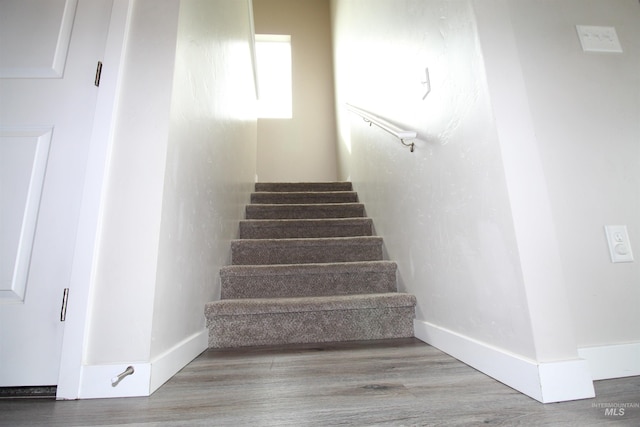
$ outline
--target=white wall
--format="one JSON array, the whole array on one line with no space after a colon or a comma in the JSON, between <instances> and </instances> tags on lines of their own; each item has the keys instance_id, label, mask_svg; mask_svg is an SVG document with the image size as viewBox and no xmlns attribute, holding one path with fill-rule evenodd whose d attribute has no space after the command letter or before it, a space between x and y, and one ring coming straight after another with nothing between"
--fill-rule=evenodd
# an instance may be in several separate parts
<instances>
[{"instance_id":1,"label":"white wall","mask_svg":"<svg viewBox=\"0 0 640 427\"><path fill-rule=\"evenodd\" d=\"M259 181L334 181L337 177L335 123L331 45L331 37L329 0L253 0L256 34L291 34L292 63L293 119L258 119L258 155L257 165Z\"/></svg>"},{"instance_id":2,"label":"white wall","mask_svg":"<svg viewBox=\"0 0 640 427\"><path fill-rule=\"evenodd\" d=\"M416 129L424 140L413 154L393 138L367 125L343 109L340 114L341 148L344 178L349 174L375 223L377 233L383 236L390 257L400 263L401 288L418 296L417 318L437 324L529 357L535 357L527 308L500 153L487 92L471 7L468 2L398 2L373 1L367 9L360 8L358 2L339 1L336 16L336 57L338 105L349 102ZM424 102L421 81L426 66L430 69L433 91Z\"/></svg>"},{"instance_id":3,"label":"white wall","mask_svg":"<svg viewBox=\"0 0 640 427\"><path fill-rule=\"evenodd\" d=\"M332 2L341 178L351 178L374 221L377 233L383 236L389 257L399 263L400 288L418 296L416 335L534 398L546 402L593 396L593 390L586 364L578 359L577 346L548 188L508 8L505 1L367 1L366 9L358 0L336 0ZM391 137L363 123L342 108L346 101L419 131L420 139L413 154ZM428 66L432 90L425 100L424 74Z\"/></svg>"},{"instance_id":4,"label":"white wall","mask_svg":"<svg viewBox=\"0 0 640 427\"><path fill-rule=\"evenodd\" d=\"M476 2L474 8L485 66L495 124L499 139L521 267L536 351L536 361L547 362L575 357L576 344L568 300L548 191L548 184L542 167L537 138L533 126L530 109L516 43L506 1L494 1Z\"/></svg>"},{"instance_id":5,"label":"white wall","mask_svg":"<svg viewBox=\"0 0 640 427\"><path fill-rule=\"evenodd\" d=\"M218 267L229 261L229 239L234 238L255 173L256 123L253 108L255 99L249 42L251 38L248 1L160 0L135 0L131 12L116 128L109 164L89 325L80 397L101 397L149 394L206 347L206 330L204 324L204 304L218 295ZM136 373L117 387L111 387L110 379L130 364L136 368Z\"/></svg>"},{"instance_id":6,"label":"white wall","mask_svg":"<svg viewBox=\"0 0 640 427\"><path fill-rule=\"evenodd\" d=\"M188 337L205 332L204 303L220 297L219 268L230 261L230 240L237 237L239 219L243 218L248 193L253 190L256 162L256 122L254 110L255 93L250 45L248 1L208 0L183 0L181 4L166 166L165 175L153 320L151 355L152 359L161 355Z\"/></svg>"},{"instance_id":7,"label":"white wall","mask_svg":"<svg viewBox=\"0 0 640 427\"><path fill-rule=\"evenodd\" d=\"M614 264L610 262L603 226L607 224L627 224L636 261L640 255L640 27L640 6L636 0L570 0L541 2L519 1L509 2L509 7L545 174L549 183L549 194L558 237L560 251L579 347L585 347L640 342L640 263ZM583 53L575 29L575 25L599 25L616 27L624 53ZM544 22L544 31L540 32L540 22Z\"/></svg>"},{"instance_id":8,"label":"white wall","mask_svg":"<svg viewBox=\"0 0 640 427\"><path fill-rule=\"evenodd\" d=\"M149 360L153 309L167 147L179 3L174 1L136 0L133 5L121 87L120 103L116 121L116 129L109 162L106 193L104 199L96 275L93 290L90 329L84 363L91 364Z\"/></svg>"}]
</instances>

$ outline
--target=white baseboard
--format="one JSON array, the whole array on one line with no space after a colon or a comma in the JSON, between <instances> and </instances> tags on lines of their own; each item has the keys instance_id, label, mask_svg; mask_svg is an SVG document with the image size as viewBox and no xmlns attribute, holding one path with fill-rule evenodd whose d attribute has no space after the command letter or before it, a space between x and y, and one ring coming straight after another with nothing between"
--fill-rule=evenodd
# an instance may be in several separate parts
<instances>
[{"instance_id":1,"label":"white baseboard","mask_svg":"<svg viewBox=\"0 0 640 427\"><path fill-rule=\"evenodd\" d=\"M538 364L538 372L540 383L542 399L537 399L543 403L551 403L591 398L595 397L595 391L587 362L585 359L575 358L577 359Z\"/></svg>"},{"instance_id":2,"label":"white baseboard","mask_svg":"<svg viewBox=\"0 0 640 427\"><path fill-rule=\"evenodd\" d=\"M134 362L126 364L96 365L83 365L81 372L81 379L79 395L79 399L130 397L149 396L176 373L206 349L208 345L208 329L203 329L182 341L150 362ZM116 386L112 386L112 379L125 370L130 366L134 367L134 373L123 378Z\"/></svg>"},{"instance_id":3,"label":"white baseboard","mask_svg":"<svg viewBox=\"0 0 640 427\"><path fill-rule=\"evenodd\" d=\"M151 365L151 376L150 380L149 395L155 391L180 370L205 350L208 348L208 329L204 328L199 332L194 334L152 360Z\"/></svg>"},{"instance_id":4,"label":"white baseboard","mask_svg":"<svg viewBox=\"0 0 640 427\"><path fill-rule=\"evenodd\" d=\"M141 362L139 363L103 365L86 365L82 366L80 388L78 395L78 399L107 398L149 396L149 382L151 367L149 363ZM134 373L125 377L115 386L112 385L112 379L126 370L128 366L134 367Z\"/></svg>"},{"instance_id":5,"label":"white baseboard","mask_svg":"<svg viewBox=\"0 0 640 427\"><path fill-rule=\"evenodd\" d=\"M590 398L596 396L586 360L579 359L548 363L540 363L489 345L424 321L414 320L415 336L419 339L443 351L453 357L516 390L543 403L547 403Z\"/></svg>"},{"instance_id":6,"label":"white baseboard","mask_svg":"<svg viewBox=\"0 0 640 427\"><path fill-rule=\"evenodd\" d=\"M593 380L597 380L617 378L640 375L640 342L635 343L579 348L578 353L580 357L587 360Z\"/></svg>"}]
</instances>

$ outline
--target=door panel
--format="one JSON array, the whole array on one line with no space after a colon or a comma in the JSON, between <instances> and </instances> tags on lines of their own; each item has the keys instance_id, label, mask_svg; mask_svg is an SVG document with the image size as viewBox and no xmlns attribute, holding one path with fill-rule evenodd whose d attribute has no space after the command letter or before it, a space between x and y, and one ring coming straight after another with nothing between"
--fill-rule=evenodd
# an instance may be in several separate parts
<instances>
[{"instance_id":1,"label":"door panel","mask_svg":"<svg viewBox=\"0 0 640 427\"><path fill-rule=\"evenodd\" d=\"M69 46L74 17L78 0L1 0L0 5L0 78L56 78L62 76ZM23 48L29 46L28 50Z\"/></svg>"},{"instance_id":2,"label":"door panel","mask_svg":"<svg viewBox=\"0 0 640 427\"><path fill-rule=\"evenodd\" d=\"M0 263L0 386L57 385L64 323L59 319L64 289L69 287L79 211L98 88L94 84L96 63L102 59L111 9L112 0L0 0L0 168L0 249L3 259ZM73 289L69 290L69 303L73 304Z\"/></svg>"},{"instance_id":3,"label":"door panel","mask_svg":"<svg viewBox=\"0 0 640 427\"><path fill-rule=\"evenodd\" d=\"M24 302L26 290L28 270L45 172L52 132L52 128L36 129L0 129L0 204L0 284L0 304L4 302Z\"/></svg>"}]
</instances>

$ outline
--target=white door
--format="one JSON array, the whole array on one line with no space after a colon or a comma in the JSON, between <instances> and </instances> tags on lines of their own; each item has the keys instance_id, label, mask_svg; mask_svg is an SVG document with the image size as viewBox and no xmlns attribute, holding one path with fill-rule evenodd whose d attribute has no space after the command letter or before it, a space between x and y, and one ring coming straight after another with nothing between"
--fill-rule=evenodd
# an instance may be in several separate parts
<instances>
[{"instance_id":1,"label":"white door","mask_svg":"<svg viewBox=\"0 0 640 427\"><path fill-rule=\"evenodd\" d=\"M84 176L98 88L94 83L97 63L103 55L113 0L0 0L0 386L56 385L58 380L63 329L61 310L63 294L69 283ZM69 292L69 303L73 303L73 288Z\"/></svg>"}]
</instances>

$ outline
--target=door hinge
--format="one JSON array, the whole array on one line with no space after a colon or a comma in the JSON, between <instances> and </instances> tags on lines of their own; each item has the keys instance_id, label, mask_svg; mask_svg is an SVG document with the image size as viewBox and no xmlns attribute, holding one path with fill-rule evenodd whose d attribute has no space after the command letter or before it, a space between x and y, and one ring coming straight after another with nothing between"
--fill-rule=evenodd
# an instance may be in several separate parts
<instances>
[{"instance_id":1,"label":"door hinge","mask_svg":"<svg viewBox=\"0 0 640 427\"><path fill-rule=\"evenodd\" d=\"M96 87L99 87L100 83L101 76L102 66L103 65L101 61L98 61L96 71L94 83Z\"/></svg>"},{"instance_id":2,"label":"door hinge","mask_svg":"<svg viewBox=\"0 0 640 427\"><path fill-rule=\"evenodd\" d=\"M60 321L63 322L66 320L67 302L68 302L69 288L65 288L63 292L62 306L61 309L60 317Z\"/></svg>"}]
</instances>

